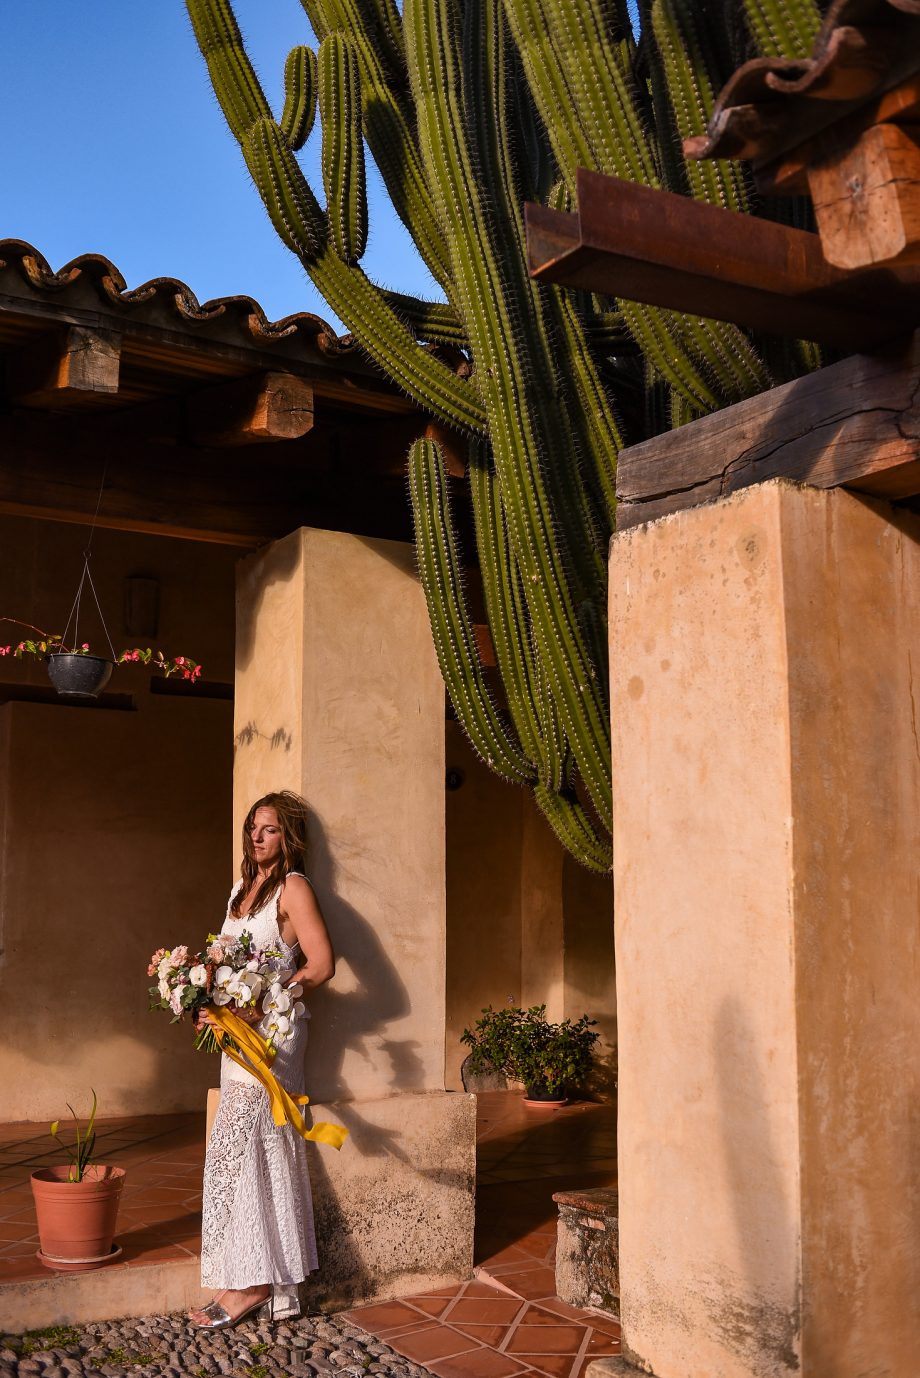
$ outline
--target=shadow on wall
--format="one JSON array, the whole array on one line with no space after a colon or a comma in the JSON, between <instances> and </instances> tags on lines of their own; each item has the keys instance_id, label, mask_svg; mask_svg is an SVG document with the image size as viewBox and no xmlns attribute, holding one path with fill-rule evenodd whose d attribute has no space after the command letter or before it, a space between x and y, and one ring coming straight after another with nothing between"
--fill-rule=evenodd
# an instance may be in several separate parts
<instances>
[{"instance_id":1,"label":"shadow on wall","mask_svg":"<svg viewBox=\"0 0 920 1378\"><path fill-rule=\"evenodd\" d=\"M336 1103L336 1112L349 1129L355 1149L365 1156L390 1154L403 1158L394 1134L368 1124L357 1111L342 1065L349 1050L377 1066L382 1081L381 1052L390 1061L387 1085L393 1094L423 1089L423 1066L416 1053L417 1042L391 1037L389 1028L411 1011L408 990L371 924L336 892L337 865L320 817L311 809L308 827L308 872L324 911L338 965L336 978L310 997L312 1020L306 1058L306 1085L312 1099ZM379 1094L388 1094L382 1085ZM354 984L346 988L349 977Z\"/></svg>"}]
</instances>

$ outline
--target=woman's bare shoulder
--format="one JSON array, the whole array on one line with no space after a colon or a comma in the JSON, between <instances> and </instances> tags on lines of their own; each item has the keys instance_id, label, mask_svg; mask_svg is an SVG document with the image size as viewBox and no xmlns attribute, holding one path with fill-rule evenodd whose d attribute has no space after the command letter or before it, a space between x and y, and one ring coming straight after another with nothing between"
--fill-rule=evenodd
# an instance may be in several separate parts
<instances>
[{"instance_id":1,"label":"woman's bare shoulder","mask_svg":"<svg viewBox=\"0 0 920 1378\"><path fill-rule=\"evenodd\" d=\"M313 897L314 893L311 883L305 876L299 873L291 873L286 876L282 886L282 895L297 898Z\"/></svg>"}]
</instances>

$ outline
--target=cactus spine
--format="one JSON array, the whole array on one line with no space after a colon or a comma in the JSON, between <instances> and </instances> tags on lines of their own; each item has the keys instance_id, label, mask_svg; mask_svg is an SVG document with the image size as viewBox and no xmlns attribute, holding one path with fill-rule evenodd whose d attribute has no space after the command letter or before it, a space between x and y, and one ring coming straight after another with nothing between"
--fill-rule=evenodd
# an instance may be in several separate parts
<instances>
[{"instance_id":1,"label":"cactus spine","mask_svg":"<svg viewBox=\"0 0 920 1378\"><path fill-rule=\"evenodd\" d=\"M605 608L606 545L614 523L616 454L622 444L755 392L778 380L754 342L735 326L533 284L526 274L522 204L527 198L568 206L579 165L741 210L751 210L752 194L744 175L731 165L686 166L678 137L701 130L717 90L734 66L725 18L734 0L640 0L641 34L633 31L626 0L404 0L401 11L394 0L301 0L320 46L294 48L284 68L284 111L276 120L247 56L229 0L186 0L219 102L278 233L301 261L327 301L385 373L434 416L469 436L469 488L484 595L505 701L496 701L479 661L440 449L434 439L416 441L408 459L418 558L440 665L458 716L476 750L501 776L528 786L561 842L588 867L603 871L610 865L611 794ZM398 213L445 296L442 303L425 302L375 286L359 267L366 241L365 140ZM805 50L819 20L816 0L737 0L751 39L769 53L785 42ZM309 134L318 103L322 128L324 210L294 156ZM786 371L814 362L813 351L773 351Z\"/></svg>"}]
</instances>

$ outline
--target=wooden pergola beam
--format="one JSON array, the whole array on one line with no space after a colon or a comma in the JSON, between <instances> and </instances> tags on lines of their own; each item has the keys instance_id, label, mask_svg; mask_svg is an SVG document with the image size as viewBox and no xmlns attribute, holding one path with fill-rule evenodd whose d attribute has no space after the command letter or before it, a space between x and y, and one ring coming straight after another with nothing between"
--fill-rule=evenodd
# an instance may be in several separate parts
<instances>
[{"instance_id":1,"label":"wooden pergola beam","mask_svg":"<svg viewBox=\"0 0 920 1378\"><path fill-rule=\"evenodd\" d=\"M314 424L314 391L309 381L290 373L273 372L230 381L190 394L186 402L189 439L197 446L234 446L296 439L306 434Z\"/></svg>"},{"instance_id":2,"label":"wooden pergola beam","mask_svg":"<svg viewBox=\"0 0 920 1378\"><path fill-rule=\"evenodd\" d=\"M106 423L117 418L67 418L24 410L0 415L0 513L87 525L94 519L102 474L106 481L96 521L100 527L252 548L279 538L304 524L407 538L411 529L402 476L386 477L406 451L402 439L390 455L390 437L382 435L373 451L373 468L364 445L358 480L343 485L340 464L327 437L315 431L287 446L266 445L259 449L196 449L180 444L168 445L146 441L133 432L130 442Z\"/></svg>"},{"instance_id":3,"label":"wooden pergola beam","mask_svg":"<svg viewBox=\"0 0 920 1378\"><path fill-rule=\"evenodd\" d=\"M72 325L64 330L50 333L34 343L11 354L6 376L6 392L11 401L24 406L56 409L82 405L117 396L120 381L121 339L119 334L110 330Z\"/></svg>"},{"instance_id":4,"label":"wooden pergola beam","mask_svg":"<svg viewBox=\"0 0 920 1378\"><path fill-rule=\"evenodd\" d=\"M909 342L873 355L856 355L620 452L617 469L618 531L709 501L771 478L783 477L823 488L840 486L888 500L905 500L920 494L920 335L918 331Z\"/></svg>"},{"instance_id":5,"label":"wooden pergola beam","mask_svg":"<svg viewBox=\"0 0 920 1378\"><path fill-rule=\"evenodd\" d=\"M920 285L890 272L845 273L826 264L818 236L769 221L713 207L692 199L579 169L577 176L578 213L559 213L531 203L525 206L530 274L538 280L564 284L705 317L729 321L768 333L831 343L839 348L858 349L877 344L914 329L920 312Z\"/></svg>"}]
</instances>

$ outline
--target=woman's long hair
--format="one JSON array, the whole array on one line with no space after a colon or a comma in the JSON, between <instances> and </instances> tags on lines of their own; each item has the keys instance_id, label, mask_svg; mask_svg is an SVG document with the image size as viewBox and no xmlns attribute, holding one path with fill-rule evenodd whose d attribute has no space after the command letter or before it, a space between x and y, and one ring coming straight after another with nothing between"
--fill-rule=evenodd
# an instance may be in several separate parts
<instances>
[{"instance_id":1,"label":"woman's long hair","mask_svg":"<svg viewBox=\"0 0 920 1378\"><path fill-rule=\"evenodd\" d=\"M238 918L243 900L253 887L258 871L250 832L257 809L267 807L275 810L281 830L282 846L281 854L272 870L255 893L250 904L250 914L265 906L280 888L289 874L304 868L307 848L308 805L303 798L292 791L286 790L267 794L256 801L251 807L243 823L242 834L243 858L241 868L242 883L231 902L231 914Z\"/></svg>"}]
</instances>

